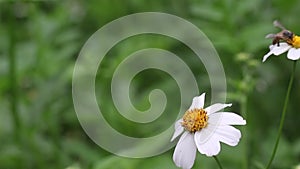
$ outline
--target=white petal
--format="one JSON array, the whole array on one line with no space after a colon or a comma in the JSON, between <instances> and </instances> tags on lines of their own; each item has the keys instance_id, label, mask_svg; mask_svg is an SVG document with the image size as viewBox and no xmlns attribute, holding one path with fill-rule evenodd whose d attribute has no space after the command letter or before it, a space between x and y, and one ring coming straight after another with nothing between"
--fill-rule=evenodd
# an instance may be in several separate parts
<instances>
[{"instance_id":1,"label":"white petal","mask_svg":"<svg viewBox=\"0 0 300 169\"><path fill-rule=\"evenodd\" d=\"M270 51L265 55L264 56L262 62L265 62L269 56L270 56L274 53L271 51Z\"/></svg>"},{"instance_id":2,"label":"white petal","mask_svg":"<svg viewBox=\"0 0 300 169\"><path fill-rule=\"evenodd\" d=\"M208 126L204 128L199 131L198 131L201 136L201 139L197 139L197 143L199 144L203 144L209 140L212 136L213 135L213 131L218 127L216 126L210 125L206 125ZM196 143L196 139L195 137L195 141ZM200 137L199 135L198 137Z\"/></svg>"},{"instance_id":3,"label":"white petal","mask_svg":"<svg viewBox=\"0 0 300 169\"><path fill-rule=\"evenodd\" d=\"M286 43L280 43L278 47L278 45L273 45L273 47L271 47L271 51L269 52L271 52L275 55L277 56L287 51L292 47Z\"/></svg>"},{"instance_id":4,"label":"white petal","mask_svg":"<svg viewBox=\"0 0 300 169\"><path fill-rule=\"evenodd\" d=\"M236 146L238 143L241 137L241 132L237 129L231 126L230 126L224 125L226 126L220 126L216 129L214 134L218 139L220 141L231 146Z\"/></svg>"},{"instance_id":5,"label":"white petal","mask_svg":"<svg viewBox=\"0 0 300 169\"><path fill-rule=\"evenodd\" d=\"M263 61L261 62L265 62L267 58L273 54L277 56L287 51L292 48L291 46L286 43L282 43L284 42L280 43L279 42L279 47L277 44L273 45L271 45L269 46L270 50L265 56L264 54Z\"/></svg>"},{"instance_id":6,"label":"white petal","mask_svg":"<svg viewBox=\"0 0 300 169\"><path fill-rule=\"evenodd\" d=\"M225 104L218 103L214 104L206 108L205 109L205 110L207 113L209 115L214 113L227 107L229 107L233 104Z\"/></svg>"},{"instance_id":7,"label":"white petal","mask_svg":"<svg viewBox=\"0 0 300 169\"><path fill-rule=\"evenodd\" d=\"M184 130L184 129L181 125L182 119L181 119L177 121L176 120L174 127L175 125L175 131L172 137L171 141L172 141L180 135Z\"/></svg>"},{"instance_id":8,"label":"white petal","mask_svg":"<svg viewBox=\"0 0 300 169\"><path fill-rule=\"evenodd\" d=\"M269 50L271 51L275 46L276 45L269 45Z\"/></svg>"},{"instance_id":9,"label":"white petal","mask_svg":"<svg viewBox=\"0 0 300 169\"><path fill-rule=\"evenodd\" d=\"M200 96L196 97L193 98L192 104L189 109L190 110L197 108L203 108L205 99L205 93L201 94Z\"/></svg>"},{"instance_id":10,"label":"white petal","mask_svg":"<svg viewBox=\"0 0 300 169\"><path fill-rule=\"evenodd\" d=\"M229 112L218 112L220 113L215 113L210 115L208 119L208 123L210 124L217 125L245 125L246 123L246 119L245 121L242 117L237 114Z\"/></svg>"},{"instance_id":11,"label":"white petal","mask_svg":"<svg viewBox=\"0 0 300 169\"><path fill-rule=\"evenodd\" d=\"M210 157L210 156L214 156L218 154L219 153L221 148L220 147L220 143L218 139L219 138L215 136L217 135L212 135L210 138L203 142L202 140L207 138L202 138L205 137L202 133L202 130L195 133L195 141L198 151L202 154L204 154Z\"/></svg>"},{"instance_id":12,"label":"white petal","mask_svg":"<svg viewBox=\"0 0 300 169\"><path fill-rule=\"evenodd\" d=\"M300 57L300 49L298 48L299 49L293 48L291 48L288 52L287 57L288 59L293 60L298 60Z\"/></svg>"},{"instance_id":13,"label":"white petal","mask_svg":"<svg viewBox=\"0 0 300 169\"><path fill-rule=\"evenodd\" d=\"M175 162L176 166L180 167L184 169L191 169L194 163L196 155L196 148L197 150L194 140L194 134L192 134L188 132L184 132L176 146L173 156L173 161Z\"/></svg>"}]
</instances>

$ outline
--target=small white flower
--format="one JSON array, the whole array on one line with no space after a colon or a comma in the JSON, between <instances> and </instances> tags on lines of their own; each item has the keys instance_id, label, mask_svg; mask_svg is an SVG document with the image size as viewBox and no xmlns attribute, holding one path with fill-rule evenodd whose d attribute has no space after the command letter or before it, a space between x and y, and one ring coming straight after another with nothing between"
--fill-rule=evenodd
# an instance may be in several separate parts
<instances>
[{"instance_id":1,"label":"small white flower","mask_svg":"<svg viewBox=\"0 0 300 169\"><path fill-rule=\"evenodd\" d=\"M173 155L173 159L176 165L184 169L189 169L193 166L196 155L197 148L201 154L209 156L213 156L217 155L221 151L220 141L231 146L236 146L241 138L241 132L237 129L230 125L245 125L246 121L240 116L234 113L230 112L217 112L223 109L232 105L230 104L225 104L217 103L203 109L205 97L205 92L201 95L193 98L192 104L188 110L184 115L182 119L178 120L175 124L175 131L171 140L172 141L176 138L182 133L183 133L179 140L177 144Z\"/></svg>"},{"instance_id":2,"label":"small white flower","mask_svg":"<svg viewBox=\"0 0 300 169\"><path fill-rule=\"evenodd\" d=\"M287 51L288 51L287 56L288 59L293 60L298 60L300 57L300 48L296 48L284 42L280 42L282 43L271 45L269 46L270 50L265 56L264 54L263 61L264 62L265 62L267 58L273 54L277 56Z\"/></svg>"}]
</instances>

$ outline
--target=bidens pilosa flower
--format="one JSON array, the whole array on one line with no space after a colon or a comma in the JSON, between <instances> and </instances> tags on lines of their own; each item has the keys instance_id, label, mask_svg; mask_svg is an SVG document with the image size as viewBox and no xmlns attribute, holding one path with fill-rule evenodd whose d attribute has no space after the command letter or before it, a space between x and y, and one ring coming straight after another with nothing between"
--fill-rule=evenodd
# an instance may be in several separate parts
<instances>
[{"instance_id":1,"label":"bidens pilosa flower","mask_svg":"<svg viewBox=\"0 0 300 169\"><path fill-rule=\"evenodd\" d=\"M204 109L205 92L201 95L193 98L192 104L189 109L185 112L184 116L175 123L175 131L173 136L171 140L172 141L176 138L181 134L182 134L177 144L173 155L173 159L176 165L184 169L189 169L193 166L196 155L197 148L199 152L208 156L213 156L217 155L220 151L220 141L231 146L236 146L241 138L241 132L237 129L230 125L245 125L246 121L240 116L234 113L230 112L217 112L223 109L232 105L230 104L225 104L217 103L210 106Z\"/></svg>"},{"instance_id":2,"label":"bidens pilosa flower","mask_svg":"<svg viewBox=\"0 0 300 169\"><path fill-rule=\"evenodd\" d=\"M276 34L269 34L265 37L268 38L272 38L273 40L272 45L269 46L270 50L263 58L263 62L270 56L273 54L277 56L287 51L288 51L287 56L288 59L293 60L298 60L300 57L300 37L296 35L292 32L288 30L284 27L277 21L274 21L274 26L282 29L282 31Z\"/></svg>"}]
</instances>

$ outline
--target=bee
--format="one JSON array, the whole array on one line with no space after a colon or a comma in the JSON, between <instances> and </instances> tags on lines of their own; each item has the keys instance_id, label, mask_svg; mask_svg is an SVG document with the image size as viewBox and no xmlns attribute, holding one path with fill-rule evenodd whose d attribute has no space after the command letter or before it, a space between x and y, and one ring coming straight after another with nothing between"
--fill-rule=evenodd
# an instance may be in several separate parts
<instances>
[{"instance_id":1,"label":"bee","mask_svg":"<svg viewBox=\"0 0 300 169\"><path fill-rule=\"evenodd\" d=\"M270 34L266 35L266 38L273 38L272 44L275 45L276 43L278 47L279 46L279 42L282 41L283 41L289 44L289 45L293 45L294 41L294 38L295 34L289 30L288 30L283 26L282 25L279 21L275 20L273 23L274 26L279 28L283 30L282 31L276 34Z\"/></svg>"}]
</instances>

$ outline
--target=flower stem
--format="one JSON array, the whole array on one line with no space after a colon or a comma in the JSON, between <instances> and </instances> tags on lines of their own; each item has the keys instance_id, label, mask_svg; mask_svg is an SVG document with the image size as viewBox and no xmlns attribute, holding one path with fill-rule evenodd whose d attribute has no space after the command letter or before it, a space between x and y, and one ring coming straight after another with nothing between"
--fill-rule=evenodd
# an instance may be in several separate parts
<instances>
[{"instance_id":1,"label":"flower stem","mask_svg":"<svg viewBox=\"0 0 300 169\"><path fill-rule=\"evenodd\" d=\"M249 144L248 138L247 126L245 126L241 129L243 134L243 139L242 143L243 141L244 150L243 165L243 169L248 169L249 150L248 148ZM242 115L244 118L244 119L248 120L247 117L247 106L248 98L247 94L243 96L240 102Z\"/></svg>"},{"instance_id":2,"label":"flower stem","mask_svg":"<svg viewBox=\"0 0 300 169\"><path fill-rule=\"evenodd\" d=\"M284 123L284 121L286 113L287 107L289 100L290 95L292 86L294 79L295 72L296 68L296 61L294 61L292 73L291 74L289 83L287 91L283 108L281 117L280 124L277 137L273 151L271 157L267 166L266 169L269 169L275 156L276 152L278 146L282 131Z\"/></svg>"},{"instance_id":3,"label":"flower stem","mask_svg":"<svg viewBox=\"0 0 300 169\"><path fill-rule=\"evenodd\" d=\"M218 156L213 156L217 163L220 169L224 169L223 168L220 162L217 157Z\"/></svg>"},{"instance_id":4,"label":"flower stem","mask_svg":"<svg viewBox=\"0 0 300 169\"><path fill-rule=\"evenodd\" d=\"M21 121L20 117L18 113L18 102L19 96L18 92L16 66L17 66L16 61L15 47L16 45L16 35L14 31L15 31L15 20L14 16L10 15L9 16L11 20L10 25L9 36L10 34L10 40L8 52L9 66L10 90L11 94L10 96L11 110L14 127L15 140L19 140L21 135Z\"/></svg>"}]
</instances>

